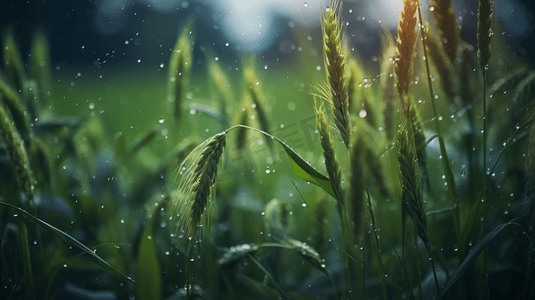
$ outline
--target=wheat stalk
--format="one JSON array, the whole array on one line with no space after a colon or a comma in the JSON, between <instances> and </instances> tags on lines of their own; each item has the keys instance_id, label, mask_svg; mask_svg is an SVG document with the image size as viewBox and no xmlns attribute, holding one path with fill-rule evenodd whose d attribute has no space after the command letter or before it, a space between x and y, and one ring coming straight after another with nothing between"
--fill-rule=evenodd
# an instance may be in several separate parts
<instances>
[{"instance_id":1,"label":"wheat stalk","mask_svg":"<svg viewBox=\"0 0 535 300\"><path fill-rule=\"evenodd\" d=\"M437 292L440 295L440 291L435 266L432 258L433 254L428 232L428 225L425 208L426 203L423 199L421 184L419 173L419 166L417 154L416 141L413 125L409 119L406 119L398 132L397 143L397 155L399 166L400 181L402 189L402 201L406 202L401 204L406 210L406 212L411 218L416 225L416 234L420 237L429 254L434 276Z\"/></svg>"},{"instance_id":2,"label":"wheat stalk","mask_svg":"<svg viewBox=\"0 0 535 300\"><path fill-rule=\"evenodd\" d=\"M478 48L477 52L483 76L485 77L488 63L491 53L491 38L493 34L492 30L493 14L493 10L492 8L493 4L493 0L479 0L478 18L477 39L477 44Z\"/></svg>"},{"instance_id":3,"label":"wheat stalk","mask_svg":"<svg viewBox=\"0 0 535 300\"><path fill-rule=\"evenodd\" d=\"M196 236L199 227L203 227L210 223L210 203L209 199L214 193L213 187L216 181L218 168L226 141L226 131L213 136L202 143L193 150L179 167L178 172L178 188L173 196L172 207L172 218L178 217L176 232L179 246L186 244Z\"/></svg>"},{"instance_id":4,"label":"wheat stalk","mask_svg":"<svg viewBox=\"0 0 535 300\"><path fill-rule=\"evenodd\" d=\"M412 130L413 130L416 149L417 156L418 160L418 163L421 168L422 172L422 176L420 177L424 180L427 190L431 189L430 188L430 179L427 170L427 163L426 148L425 146L426 140L422 126L420 116L415 106L411 104L410 115L411 113Z\"/></svg>"},{"instance_id":5,"label":"wheat stalk","mask_svg":"<svg viewBox=\"0 0 535 300\"><path fill-rule=\"evenodd\" d=\"M193 22L189 21L177 40L171 54L169 62L168 85L168 102L173 103L174 107L173 111L176 122L180 118L182 98L189 79L189 72L193 63L192 52L192 40L194 39L190 32Z\"/></svg>"},{"instance_id":6,"label":"wheat stalk","mask_svg":"<svg viewBox=\"0 0 535 300\"><path fill-rule=\"evenodd\" d=\"M265 102L264 95L261 89L260 84L254 71L252 66L251 68L246 68L244 72L244 76L246 91L252 101L252 106L255 112L255 118L258 120L261 130L268 133L270 132L269 127L269 122L267 116L265 112ZM275 156L274 147L274 143L272 139L264 135L264 138L273 156Z\"/></svg>"},{"instance_id":7,"label":"wheat stalk","mask_svg":"<svg viewBox=\"0 0 535 300\"><path fill-rule=\"evenodd\" d=\"M428 225L425 210L425 203L423 199L416 148L414 134L412 131L412 125L409 120L405 120L398 133L396 145L397 147L397 157L399 164L400 181L404 198L406 202L407 212L417 225L417 231L418 235L422 240L426 246L430 243L428 235Z\"/></svg>"},{"instance_id":8,"label":"wheat stalk","mask_svg":"<svg viewBox=\"0 0 535 300\"><path fill-rule=\"evenodd\" d=\"M215 84L217 93L221 95L225 103L229 102L234 100L234 96L232 92L232 88L231 83L226 73L221 66L219 62L212 58L208 66L208 73L210 77L212 83Z\"/></svg>"},{"instance_id":9,"label":"wheat stalk","mask_svg":"<svg viewBox=\"0 0 535 300\"><path fill-rule=\"evenodd\" d=\"M346 83L345 62L345 58L342 49L342 33L339 16L341 4L336 0L331 2L331 7L326 9L326 12L322 13L322 27L325 63L327 71L327 75L331 91L335 124L341 135L343 141L348 149L350 145L350 129L349 108L348 95Z\"/></svg>"},{"instance_id":10,"label":"wheat stalk","mask_svg":"<svg viewBox=\"0 0 535 300\"><path fill-rule=\"evenodd\" d=\"M487 139L488 135L487 120L487 105L486 84L487 78L486 73L491 53L491 44L493 15L492 10L493 0L480 0L479 3L478 15L477 42L478 50L477 52L479 59L483 80L483 103L482 107L483 129L483 141L482 145L483 149L483 199L486 198L487 186ZM482 274L487 275L488 271L488 251L486 246L483 252L483 263L479 269ZM488 220L486 216L489 201L485 201L483 204L483 208L481 214L484 218L485 222L483 222L482 229L483 234L487 233ZM489 290L488 277L483 275L483 281L482 285L485 289L486 294L489 295Z\"/></svg>"},{"instance_id":11,"label":"wheat stalk","mask_svg":"<svg viewBox=\"0 0 535 300\"><path fill-rule=\"evenodd\" d=\"M455 17L455 12L451 0L433 0L431 4L433 18L434 18L438 33L441 39L441 43L443 46L448 57L450 62L454 62L457 53L458 39L459 35Z\"/></svg>"},{"instance_id":12,"label":"wheat stalk","mask_svg":"<svg viewBox=\"0 0 535 300\"><path fill-rule=\"evenodd\" d=\"M405 99L409 94L410 84L412 80L412 73L414 49L416 41L416 34L415 30L417 21L416 12L419 4L418 1L410 0L404 0L404 8L400 16L400 20L398 28L397 48L398 52L398 56L396 59L396 66L397 88L406 116L409 117L409 101L405 101Z\"/></svg>"},{"instance_id":13,"label":"wheat stalk","mask_svg":"<svg viewBox=\"0 0 535 300\"><path fill-rule=\"evenodd\" d=\"M448 100L452 101L455 95L455 88L458 87L459 82L458 81L457 74L455 74L455 68L452 60L448 57L448 53L444 49L444 47L441 42L437 40L438 38L433 35L428 34L427 42L426 44L429 55L435 66L440 75L440 81L444 90L448 96Z\"/></svg>"},{"instance_id":14,"label":"wheat stalk","mask_svg":"<svg viewBox=\"0 0 535 300\"><path fill-rule=\"evenodd\" d=\"M237 129L236 138L236 148L238 152L238 153L242 153L246 145L247 135L247 131L249 131L245 128L239 128ZM248 109L244 106L242 109L238 111L237 120L238 120L236 124L238 124L248 126L249 124L249 114Z\"/></svg>"},{"instance_id":15,"label":"wheat stalk","mask_svg":"<svg viewBox=\"0 0 535 300\"><path fill-rule=\"evenodd\" d=\"M349 193L348 204L351 205L352 219L355 242L359 243L361 237L365 227L364 224L365 201L364 197L365 185L365 179L363 174L364 144L361 136L358 136L357 141L352 144L351 149L350 164L351 172L349 184Z\"/></svg>"}]
</instances>

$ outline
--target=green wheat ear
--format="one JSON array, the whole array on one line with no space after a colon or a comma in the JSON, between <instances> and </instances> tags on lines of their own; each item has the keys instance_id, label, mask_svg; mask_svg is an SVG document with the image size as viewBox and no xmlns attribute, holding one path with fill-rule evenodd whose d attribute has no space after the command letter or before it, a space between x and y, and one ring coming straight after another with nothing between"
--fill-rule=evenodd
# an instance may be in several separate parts
<instances>
[{"instance_id":1,"label":"green wheat ear","mask_svg":"<svg viewBox=\"0 0 535 300\"><path fill-rule=\"evenodd\" d=\"M168 102L173 103L173 114L177 122L180 118L182 101L183 101L183 95L189 83L189 75L191 67L193 63L192 52L192 47L194 36L192 35L193 19L190 19L185 25L176 42L171 54L169 63L168 86Z\"/></svg>"},{"instance_id":2,"label":"green wheat ear","mask_svg":"<svg viewBox=\"0 0 535 300\"><path fill-rule=\"evenodd\" d=\"M430 244L428 233L428 224L425 209L425 203L423 199L421 184L421 180L419 174L419 167L414 133L409 120L405 120L398 132L396 144L397 150L397 156L399 167L400 181L403 193L404 204L408 214L413 220L417 226L417 233L424 243L427 249Z\"/></svg>"},{"instance_id":3,"label":"green wheat ear","mask_svg":"<svg viewBox=\"0 0 535 300\"><path fill-rule=\"evenodd\" d=\"M26 106L23 101L20 93L16 92L0 75L0 93L2 94L2 98L0 101L4 103L6 112L10 113L11 116L17 130L20 134L27 148L31 150L32 136L32 129L30 124L30 120L28 115Z\"/></svg>"},{"instance_id":4,"label":"green wheat ear","mask_svg":"<svg viewBox=\"0 0 535 300\"><path fill-rule=\"evenodd\" d=\"M340 22L340 12L341 6L339 2L335 0L331 2L331 7L326 9L322 14L322 27L324 47L324 56L330 90L332 97L333 111L335 120L335 124L340 133L341 137L347 148L350 148L350 128L349 107L348 94L346 82L345 63L345 58L342 45L342 30Z\"/></svg>"},{"instance_id":5,"label":"green wheat ear","mask_svg":"<svg viewBox=\"0 0 535 300\"><path fill-rule=\"evenodd\" d=\"M171 217L176 220L175 237L174 241L180 246L187 246L198 237L197 233L210 224L211 212L215 203L211 200L214 196L218 169L226 142L226 132L222 132L208 139L195 148L186 158L178 168L178 188L172 196L171 205Z\"/></svg>"},{"instance_id":6,"label":"green wheat ear","mask_svg":"<svg viewBox=\"0 0 535 300\"><path fill-rule=\"evenodd\" d=\"M15 127L9 112L3 101L1 93L0 95L0 136L6 148L9 157L13 165L17 182L31 204L35 206L34 188L33 181L30 169L30 165L28 155L22 139Z\"/></svg>"},{"instance_id":7,"label":"green wheat ear","mask_svg":"<svg viewBox=\"0 0 535 300\"><path fill-rule=\"evenodd\" d=\"M331 185L338 202L339 208L342 209L344 201L342 191L341 182L341 171L335 152L333 139L330 133L330 131L325 110L322 105L315 100L315 106L316 124L320 137L320 141L325 161L325 164Z\"/></svg>"}]
</instances>

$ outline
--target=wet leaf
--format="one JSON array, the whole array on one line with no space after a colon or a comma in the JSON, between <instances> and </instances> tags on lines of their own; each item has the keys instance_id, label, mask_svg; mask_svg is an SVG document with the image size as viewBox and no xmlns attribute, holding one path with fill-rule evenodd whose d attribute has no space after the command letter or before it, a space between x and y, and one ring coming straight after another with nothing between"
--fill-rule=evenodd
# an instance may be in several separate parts
<instances>
[{"instance_id":1,"label":"wet leaf","mask_svg":"<svg viewBox=\"0 0 535 300\"><path fill-rule=\"evenodd\" d=\"M328 193L336 199L336 197L328 177L323 175L317 171L302 158L292 149L288 145L278 138L264 131L258 129L243 125L237 125L226 130L228 131L232 129L241 127L250 129L258 132L264 134L264 135L277 141L284 149L288 156L293 171L295 175L301 179L314 184L318 186Z\"/></svg>"}]
</instances>

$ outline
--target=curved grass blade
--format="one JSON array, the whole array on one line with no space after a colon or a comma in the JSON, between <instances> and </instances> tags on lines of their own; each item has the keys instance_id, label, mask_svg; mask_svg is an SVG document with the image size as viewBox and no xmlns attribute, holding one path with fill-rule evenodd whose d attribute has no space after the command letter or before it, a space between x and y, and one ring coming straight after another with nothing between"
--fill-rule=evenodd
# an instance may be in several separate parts
<instances>
[{"instance_id":1,"label":"curved grass blade","mask_svg":"<svg viewBox=\"0 0 535 300\"><path fill-rule=\"evenodd\" d=\"M109 272L117 276L128 280L135 284L137 284L134 280L120 272L104 260L89 248L68 234L45 222L24 210L11 204L4 202L0 201L0 205L6 206L16 210L20 213L27 217L46 230L66 243L77 247L89 255L92 260Z\"/></svg>"},{"instance_id":2,"label":"curved grass blade","mask_svg":"<svg viewBox=\"0 0 535 300\"><path fill-rule=\"evenodd\" d=\"M442 296L454 285L456 281L460 279L466 271L472 262L477 258L479 254L492 239L506 227L509 225L514 225L518 226L522 228L520 225L512 221L511 222L505 223L498 226L493 230L483 237L480 241L472 250L467 256L458 269L454 272L445 286L442 291Z\"/></svg>"},{"instance_id":3,"label":"curved grass blade","mask_svg":"<svg viewBox=\"0 0 535 300\"><path fill-rule=\"evenodd\" d=\"M32 265L31 261L29 245L28 240L28 233L27 228L25 222L21 222L21 237L20 235L23 263L24 277L26 293L28 299L36 299L35 289L34 285L33 276Z\"/></svg>"},{"instance_id":4,"label":"curved grass blade","mask_svg":"<svg viewBox=\"0 0 535 300\"><path fill-rule=\"evenodd\" d=\"M247 128L265 135L267 137L275 140L283 147L289 158L292 169L295 175L301 179L314 184L320 187L326 192L336 199L336 197L331 185L329 178L323 175L317 171L302 158L292 149L288 145L278 138L266 132L249 126L241 125L236 125L226 130L227 132L233 129L241 127L242 128Z\"/></svg>"},{"instance_id":5,"label":"curved grass blade","mask_svg":"<svg viewBox=\"0 0 535 300\"><path fill-rule=\"evenodd\" d=\"M276 288L280 294L283 299L288 300L288 299L281 287L278 284L274 279L270 273L252 256L248 253L246 255L261 269L270 280Z\"/></svg>"},{"instance_id":6,"label":"curved grass blade","mask_svg":"<svg viewBox=\"0 0 535 300\"><path fill-rule=\"evenodd\" d=\"M84 256L88 254L86 252L82 252L66 260L57 267L53 273L49 277L47 286L45 291L44 298L44 299L48 299L47 297L52 286L54 279L58 272L66 268L63 266L65 265L72 261L76 259ZM95 251L101 248L108 247L114 247L118 248L122 246L131 246L130 244L126 243L106 243L94 247L92 251Z\"/></svg>"}]
</instances>

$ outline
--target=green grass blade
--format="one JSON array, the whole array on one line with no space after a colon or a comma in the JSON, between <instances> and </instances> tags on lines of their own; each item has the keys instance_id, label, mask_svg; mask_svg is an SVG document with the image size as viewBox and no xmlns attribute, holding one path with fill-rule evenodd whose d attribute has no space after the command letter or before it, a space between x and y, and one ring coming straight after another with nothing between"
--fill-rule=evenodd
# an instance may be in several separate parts
<instances>
[{"instance_id":1,"label":"green grass blade","mask_svg":"<svg viewBox=\"0 0 535 300\"><path fill-rule=\"evenodd\" d=\"M21 241L23 264L24 276L25 286L26 292L28 299L36 299L33 274L30 253L28 238L28 233L27 228L24 222L21 222L21 235L20 237Z\"/></svg>"},{"instance_id":2,"label":"green grass blade","mask_svg":"<svg viewBox=\"0 0 535 300\"><path fill-rule=\"evenodd\" d=\"M45 222L24 210L11 204L0 201L0 205L6 206L16 210L33 221L38 225L46 230L63 241L69 244L77 247L89 255L92 260L99 265L109 272L119 277L121 277L136 284L134 280L120 272L104 260L89 248L68 234Z\"/></svg>"},{"instance_id":3,"label":"green grass blade","mask_svg":"<svg viewBox=\"0 0 535 300\"><path fill-rule=\"evenodd\" d=\"M152 222L146 222L139 248L137 260L137 278L138 284L136 287L136 291L137 297L142 300L151 299L161 299L162 283L161 273L157 250L157 246L152 233Z\"/></svg>"},{"instance_id":4,"label":"green grass blade","mask_svg":"<svg viewBox=\"0 0 535 300\"><path fill-rule=\"evenodd\" d=\"M467 256L463 262L459 267L452 275L442 291L442 296L461 278L473 261L477 258L479 254L492 239L506 227L509 225L514 225L521 226L511 220L511 222L505 223L498 226L493 230L483 237L477 245L473 247L471 251Z\"/></svg>"},{"instance_id":5,"label":"green grass blade","mask_svg":"<svg viewBox=\"0 0 535 300\"><path fill-rule=\"evenodd\" d=\"M483 193L482 189L478 197L469 210L468 215L466 219L467 220L463 227L464 228L461 237L461 241L462 245L458 245L461 252L461 256L465 258L466 254L464 250L469 241L475 238L474 233L475 233L476 223L478 219L479 211L481 200Z\"/></svg>"},{"instance_id":6,"label":"green grass blade","mask_svg":"<svg viewBox=\"0 0 535 300\"><path fill-rule=\"evenodd\" d=\"M270 273L252 256L248 253L246 255L259 267L270 280L276 288L280 294L283 299L288 300L288 299L281 287L278 284L274 279Z\"/></svg>"}]
</instances>

